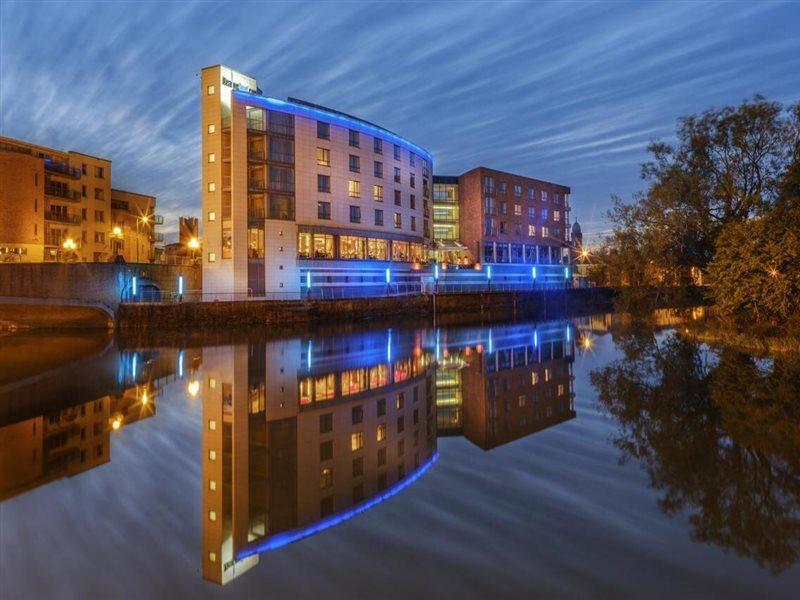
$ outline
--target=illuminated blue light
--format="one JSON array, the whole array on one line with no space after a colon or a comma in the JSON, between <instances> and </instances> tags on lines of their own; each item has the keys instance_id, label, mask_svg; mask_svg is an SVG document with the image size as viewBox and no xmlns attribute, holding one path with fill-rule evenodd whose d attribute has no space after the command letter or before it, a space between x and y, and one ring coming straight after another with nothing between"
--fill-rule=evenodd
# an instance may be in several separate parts
<instances>
[{"instance_id":1,"label":"illuminated blue light","mask_svg":"<svg viewBox=\"0 0 800 600\"><path fill-rule=\"evenodd\" d=\"M315 119L322 117L327 121L366 133L370 135L387 138L428 159L430 170L433 166L432 155L421 147L408 140L381 127L367 123L358 119L335 113L319 108L302 105L278 99L250 93L235 89L231 94L236 98L250 105L260 106L264 108L285 111L296 115Z\"/></svg>"},{"instance_id":2,"label":"illuminated blue light","mask_svg":"<svg viewBox=\"0 0 800 600\"><path fill-rule=\"evenodd\" d=\"M571 329L569 325L567 325L566 330L566 340L569 341L571 340Z\"/></svg>"},{"instance_id":3,"label":"illuminated blue light","mask_svg":"<svg viewBox=\"0 0 800 600\"><path fill-rule=\"evenodd\" d=\"M435 356L437 363L440 359L440 331L438 328L436 331L435 353Z\"/></svg>"},{"instance_id":4,"label":"illuminated blue light","mask_svg":"<svg viewBox=\"0 0 800 600\"><path fill-rule=\"evenodd\" d=\"M565 267L564 269L564 273L565 279L568 279L569 277L569 267Z\"/></svg>"},{"instance_id":5,"label":"illuminated blue light","mask_svg":"<svg viewBox=\"0 0 800 600\"><path fill-rule=\"evenodd\" d=\"M437 282L439 279L439 268L438 264L434 266L434 277Z\"/></svg>"},{"instance_id":6,"label":"illuminated blue light","mask_svg":"<svg viewBox=\"0 0 800 600\"><path fill-rule=\"evenodd\" d=\"M390 272L390 268L386 268L385 273L386 283L389 284L391 280Z\"/></svg>"},{"instance_id":7,"label":"illuminated blue light","mask_svg":"<svg viewBox=\"0 0 800 600\"><path fill-rule=\"evenodd\" d=\"M178 278L178 295L182 296L184 292L184 280L183 275L179 275Z\"/></svg>"},{"instance_id":8,"label":"illuminated blue light","mask_svg":"<svg viewBox=\"0 0 800 600\"><path fill-rule=\"evenodd\" d=\"M246 549L236 555L236 560L240 560L249 556L263 552L273 551L310 536L326 530L368 510L387 499L395 495L419 479L433 464L439 457L438 451L413 474L372 498L341 512L325 518L309 526L278 534L266 540L262 543L254 547Z\"/></svg>"},{"instance_id":9,"label":"illuminated blue light","mask_svg":"<svg viewBox=\"0 0 800 600\"><path fill-rule=\"evenodd\" d=\"M391 355L392 333L392 329L389 329L387 333L387 363L391 363L391 359L392 353Z\"/></svg>"},{"instance_id":10,"label":"illuminated blue light","mask_svg":"<svg viewBox=\"0 0 800 600\"><path fill-rule=\"evenodd\" d=\"M138 356L137 353L133 353L131 364L131 368L132 378L135 382L137 375L137 360Z\"/></svg>"},{"instance_id":11,"label":"illuminated blue light","mask_svg":"<svg viewBox=\"0 0 800 600\"><path fill-rule=\"evenodd\" d=\"M309 340L307 350L307 365L309 371L311 369L312 361L312 342L313 341Z\"/></svg>"},{"instance_id":12,"label":"illuminated blue light","mask_svg":"<svg viewBox=\"0 0 800 600\"><path fill-rule=\"evenodd\" d=\"M491 280L491 265L488 265L487 268L487 280Z\"/></svg>"},{"instance_id":13,"label":"illuminated blue light","mask_svg":"<svg viewBox=\"0 0 800 600\"><path fill-rule=\"evenodd\" d=\"M133 277L132 278L132 295L135 296L137 295L137 277L135 276Z\"/></svg>"},{"instance_id":14,"label":"illuminated blue light","mask_svg":"<svg viewBox=\"0 0 800 600\"><path fill-rule=\"evenodd\" d=\"M488 341L488 353L491 354L493 353L493 340L492 331L490 328L489 332Z\"/></svg>"},{"instance_id":15,"label":"illuminated blue light","mask_svg":"<svg viewBox=\"0 0 800 600\"><path fill-rule=\"evenodd\" d=\"M534 330L533 341L533 343L534 347L538 347L538 330Z\"/></svg>"},{"instance_id":16,"label":"illuminated blue light","mask_svg":"<svg viewBox=\"0 0 800 600\"><path fill-rule=\"evenodd\" d=\"M307 289L310 289L311 287L311 275L310 271L307 271L306 274L306 285Z\"/></svg>"},{"instance_id":17,"label":"illuminated blue light","mask_svg":"<svg viewBox=\"0 0 800 600\"><path fill-rule=\"evenodd\" d=\"M537 276L537 273L535 265L531 270L532 278L533 279L535 280Z\"/></svg>"},{"instance_id":18,"label":"illuminated blue light","mask_svg":"<svg viewBox=\"0 0 800 600\"><path fill-rule=\"evenodd\" d=\"M180 350L177 357L178 361L178 376L179 378L183 378L184 372L184 351Z\"/></svg>"}]
</instances>

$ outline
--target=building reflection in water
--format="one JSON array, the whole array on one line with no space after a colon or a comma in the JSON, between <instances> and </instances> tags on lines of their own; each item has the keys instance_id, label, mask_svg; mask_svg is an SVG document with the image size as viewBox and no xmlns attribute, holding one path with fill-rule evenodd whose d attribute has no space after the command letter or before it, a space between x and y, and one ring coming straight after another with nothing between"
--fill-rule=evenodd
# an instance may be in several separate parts
<instances>
[{"instance_id":1,"label":"building reflection in water","mask_svg":"<svg viewBox=\"0 0 800 600\"><path fill-rule=\"evenodd\" d=\"M69 363L69 375L65 376L63 368L51 369L0 388L0 502L64 477L72 477L111 461L111 440L114 433L141 420L155 415L158 398L162 387L179 375L196 369L200 363L200 351L192 352L188 366L185 350L124 351L108 350L75 364Z\"/></svg>"},{"instance_id":2,"label":"building reflection in water","mask_svg":"<svg viewBox=\"0 0 800 600\"><path fill-rule=\"evenodd\" d=\"M206 348L203 357L203 574L206 579L223 585L258 564L260 552L273 550L333 526L393 495L422 475L437 457L437 433L462 434L483 449L490 449L574 417L572 383L572 328L564 322L547 324L439 330L383 331Z\"/></svg>"},{"instance_id":3,"label":"building reflection in water","mask_svg":"<svg viewBox=\"0 0 800 600\"><path fill-rule=\"evenodd\" d=\"M573 383L574 335L570 324L559 322L549 322L536 325L513 325L475 329L458 329L437 335L436 347L439 363L436 380L439 435L462 435L482 449L488 450L542 430L575 417Z\"/></svg>"},{"instance_id":4,"label":"building reflection in water","mask_svg":"<svg viewBox=\"0 0 800 600\"><path fill-rule=\"evenodd\" d=\"M426 470L436 456L434 377L435 369L432 355L423 348L423 334L387 331L321 338L261 342L205 349L203 369L203 576L222 585L258 563L258 553L276 548L322 530L364 510L406 486Z\"/></svg>"}]
</instances>

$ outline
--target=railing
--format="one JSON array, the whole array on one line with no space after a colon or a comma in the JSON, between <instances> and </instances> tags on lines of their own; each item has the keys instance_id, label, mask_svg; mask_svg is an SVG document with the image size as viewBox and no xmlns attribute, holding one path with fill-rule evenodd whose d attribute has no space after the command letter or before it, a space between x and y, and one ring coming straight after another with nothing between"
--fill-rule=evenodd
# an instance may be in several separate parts
<instances>
[{"instance_id":1,"label":"railing","mask_svg":"<svg viewBox=\"0 0 800 600\"><path fill-rule=\"evenodd\" d=\"M159 232L154 232L149 235L149 239L151 242L158 243L163 243L165 239L163 233Z\"/></svg>"},{"instance_id":2,"label":"railing","mask_svg":"<svg viewBox=\"0 0 800 600\"><path fill-rule=\"evenodd\" d=\"M61 198L73 201L79 201L79 196L77 191L72 191L67 188L59 186L55 186L51 184L45 185L45 195Z\"/></svg>"},{"instance_id":3,"label":"railing","mask_svg":"<svg viewBox=\"0 0 800 600\"><path fill-rule=\"evenodd\" d=\"M286 125L278 123L269 123L268 130L270 133L287 136L294 136L294 125Z\"/></svg>"},{"instance_id":4,"label":"railing","mask_svg":"<svg viewBox=\"0 0 800 600\"><path fill-rule=\"evenodd\" d=\"M271 190L285 192L294 192L294 182L290 182L275 180L269 180L269 189Z\"/></svg>"},{"instance_id":5,"label":"railing","mask_svg":"<svg viewBox=\"0 0 800 600\"><path fill-rule=\"evenodd\" d=\"M258 150L249 150L247 155L248 161L255 162L266 162L266 157L265 152Z\"/></svg>"},{"instance_id":6,"label":"railing","mask_svg":"<svg viewBox=\"0 0 800 600\"><path fill-rule=\"evenodd\" d=\"M270 151L269 156L269 160L282 163L290 164L294 163L294 155Z\"/></svg>"},{"instance_id":7,"label":"railing","mask_svg":"<svg viewBox=\"0 0 800 600\"><path fill-rule=\"evenodd\" d=\"M44 159L45 169L74 179L80 179L82 174L81 169L69 166L68 164L54 161L48 159Z\"/></svg>"},{"instance_id":8,"label":"railing","mask_svg":"<svg viewBox=\"0 0 800 600\"><path fill-rule=\"evenodd\" d=\"M78 215L73 215L52 211L45 211L44 216L45 220L53 221L70 224L80 224L82 218Z\"/></svg>"},{"instance_id":9,"label":"railing","mask_svg":"<svg viewBox=\"0 0 800 600\"><path fill-rule=\"evenodd\" d=\"M252 191L264 192L267 189L263 181L254 180L249 178L248 183L248 189Z\"/></svg>"},{"instance_id":10,"label":"railing","mask_svg":"<svg viewBox=\"0 0 800 600\"><path fill-rule=\"evenodd\" d=\"M253 133L266 133L266 122L262 119L247 119L247 128L248 132Z\"/></svg>"},{"instance_id":11,"label":"railing","mask_svg":"<svg viewBox=\"0 0 800 600\"><path fill-rule=\"evenodd\" d=\"M264 206L257 206L249 205L248 208L248 218L253 219L265 219L265 210Z\"/></svg>"},{"instance_id":12,"label":"railing","mask_svg":"<svg viewBox=\"0 0 800 600\"><path fill-rule=\"evenodd\" d=\"M156 215L152 215L153 223L153 224L158 225L163 225L164 223L164 219L163 215L162 215L154 214Z\"/></svg>"}]
</instances>

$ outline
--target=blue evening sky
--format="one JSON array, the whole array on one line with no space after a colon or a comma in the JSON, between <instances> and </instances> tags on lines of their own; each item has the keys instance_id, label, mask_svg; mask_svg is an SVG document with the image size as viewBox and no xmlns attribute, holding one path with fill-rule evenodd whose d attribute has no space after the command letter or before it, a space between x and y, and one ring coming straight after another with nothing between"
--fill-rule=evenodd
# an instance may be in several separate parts
<instances>
[{"instance_id":1,"label":"blue evening sky","mask_svg":"<svg viewBox=\"0 0 800 600\"><path fill-rule=\"evenodd\" d=\"M745 99L758 91L779 102L800 101L800 2L589 2L527 3L429 2L395 3L326 2L322 3L16 2L0 2L0 134L113 159L113 185L158 196L158 211L167 217L167 231L175 231L180 214L199 214L199 69L220 62L256 77L266 95L302 97L374 121L431 150L437 174L455 174L483 165L571 185L573 213L591 239L608 229L603 218L613 193L628 198L643 185L638 173L649 139L673 137L677 117Z\"/></svg>"}]
</instances>

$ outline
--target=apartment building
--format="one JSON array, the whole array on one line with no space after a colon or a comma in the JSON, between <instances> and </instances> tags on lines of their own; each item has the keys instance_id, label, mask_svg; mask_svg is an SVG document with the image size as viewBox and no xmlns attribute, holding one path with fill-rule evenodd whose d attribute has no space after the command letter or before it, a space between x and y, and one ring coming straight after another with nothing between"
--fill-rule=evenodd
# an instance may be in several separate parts
<instances>
[{"instance_id":1,"label":"apartment building","mask_svg":"<svg viewBox=\"0 0 800 600\"><path fill-rule=\"evenodd\" d=\"M155 212L156 197L111 188L112 164L110 160L74 151L63 151L5 137L0 137L0 262L108 262L119 256L128 262L151 262L155 256L155 243L164 240L154 228L163 221Z\"/></svg>"},{"instance_id":2,"label":"apartment building","mask_svg":"<svg viewBox=\"0 0 800 600\"><path fill-rule=\"evenodd\" d=\"M425 248L431 237L430 211L432 158L426 150L386 129L352 115L298 99L280 100L263 95L255 79L219 64L201 71L202 154L203 286L207 298L277 295L315 295L331 289L368 293L394 286L419 286L418 264L425 259Z\"/></svg>"}]
</instances>

